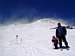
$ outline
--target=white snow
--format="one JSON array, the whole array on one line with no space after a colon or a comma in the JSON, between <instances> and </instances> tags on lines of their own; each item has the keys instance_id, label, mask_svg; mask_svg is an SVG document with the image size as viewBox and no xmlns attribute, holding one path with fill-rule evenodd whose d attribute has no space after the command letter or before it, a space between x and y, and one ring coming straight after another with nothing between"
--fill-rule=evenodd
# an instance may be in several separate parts
<instances>
[{"instance_id":1,"label":"white snow","mask_svg":"<svg viewBox=\"0 0 75 56\"><path fill-rule=\"evenodd\" d=\"M53 35L55 35L55 29L49 29L57 26L57 22L59 21L51 20L45 20L41 19L43 20L39 20L32 23L26 24L22 24L20 23L16 24L12 24L4 26L0 26L0 56L75 56L75 52L74 54L75 48L75 30L73 29L67 29L68 32L66 37L70 47L70 50L63 49L63 51L59 50L61 49L56 50L52 48L54 47L51 41ZM18 35L18 37L15 36Z\"/></svg>"}]
</instances>

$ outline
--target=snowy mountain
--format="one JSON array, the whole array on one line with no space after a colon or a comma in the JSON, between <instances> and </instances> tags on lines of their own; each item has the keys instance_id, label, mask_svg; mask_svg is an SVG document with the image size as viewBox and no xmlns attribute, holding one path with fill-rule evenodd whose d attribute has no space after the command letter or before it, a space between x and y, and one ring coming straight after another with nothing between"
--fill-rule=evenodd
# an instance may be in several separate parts
<instances>
[{"instance_id":1,"label":"snowy mountain","mask_svg":"<svg viewBox=\"0 0 75 56\"><path fill-rule=\"evenodd\" d=\"M67 36L67 40L69 44L70 48L70 50L63 49L63 51L59 50L61 49L56 50L52 48L54 47L52 42L51 41L53 35L55 35L55 29L49 29L55 27L56 27L58 22L61 22L63 26L64 24L65 26L65 23L57 20L45 19L41 19L39 20L38 20L34 22L27 24L17 23L1 26L0 27L0 56L75 56L74 50L75 48L75 36L74 32L75 34L75 29L67 29L68 32L66 38Z\"/></svg>"}]
</instances>

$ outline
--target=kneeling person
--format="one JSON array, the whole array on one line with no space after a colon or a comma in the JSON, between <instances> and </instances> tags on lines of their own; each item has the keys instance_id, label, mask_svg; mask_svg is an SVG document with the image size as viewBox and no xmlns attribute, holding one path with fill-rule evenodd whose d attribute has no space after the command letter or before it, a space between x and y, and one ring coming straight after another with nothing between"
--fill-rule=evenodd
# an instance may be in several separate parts
<instances>
[{"instance_id":1,"label":"kneeling person","mask_svg":"<svg viewBox=\"0 0 75 56\"><path fill-rule=\"evenodd\" d=\"M58 40L54 35L52 38L52 41L54 45L55 49L58 49Z\"/></svg>"}]
</instances>

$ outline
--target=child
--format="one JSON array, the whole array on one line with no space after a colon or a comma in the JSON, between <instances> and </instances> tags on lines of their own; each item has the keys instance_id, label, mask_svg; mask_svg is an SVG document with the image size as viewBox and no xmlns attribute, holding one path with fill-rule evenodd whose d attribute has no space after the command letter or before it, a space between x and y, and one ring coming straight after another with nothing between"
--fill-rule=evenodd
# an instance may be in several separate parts
<instances>
[{"instance_id":1,"label":"child","mask_svg":"<svg viewBox=\"0 0 75 56\"><path fill-rule=\"evenodd\" d=\"M58 40L54 35L52 38L52 41L54 45L55 49L58 49Z\"/></svg>"}]
</instances>

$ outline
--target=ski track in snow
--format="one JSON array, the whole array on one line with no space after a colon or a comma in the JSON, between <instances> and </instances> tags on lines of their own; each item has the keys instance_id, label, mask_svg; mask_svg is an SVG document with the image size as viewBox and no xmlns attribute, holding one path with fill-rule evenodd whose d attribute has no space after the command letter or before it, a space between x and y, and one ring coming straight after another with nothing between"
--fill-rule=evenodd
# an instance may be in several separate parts
<instances>
[{"instance_id":1,"label":"ski track in snow","mask_svg":"<svg viewBox=\"0 0 75 56\"><path fill-rule=\"evenodd\" d=\"M55 50L53 49L53 45L51 41L51 38L54 34L55 36L55 29L48 29L52 26L47 25L49 24L47 23L48 24L44 23L39 23L39 25L36 21L35 23L24 25L25 24L19 25L11 25L4 27L0 27L0 31L1 29L0 34L0 39L1 37L0 42L0 56L75 56L74 50L75 52L74 48L75 50L75 33L74 35L75 31L75 30L69 30L71 29L66 30L68 31L66 38L67 36L67 40L69 44L70 48L70 50L63 49L63 51L59 50L61 49ZM16 38L16 33L18 36L17 40Z\"/></svg>"}]
</instances>

